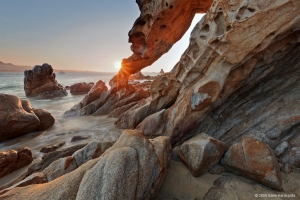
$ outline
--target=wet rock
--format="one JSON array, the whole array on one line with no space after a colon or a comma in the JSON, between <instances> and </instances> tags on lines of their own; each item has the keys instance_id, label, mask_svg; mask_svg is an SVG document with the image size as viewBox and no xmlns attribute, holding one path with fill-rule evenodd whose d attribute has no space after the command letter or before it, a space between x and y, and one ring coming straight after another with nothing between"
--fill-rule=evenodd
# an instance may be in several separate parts
<instances>
[{"instance_id":1,"label":"wet rock","mask_svg":"<svg viewBox=\"0 0 300 200\"><path fill-rule=\"evenodd\" d=\"M40 121L38 117L33 113L31 113L30 108L31 107L26 108L29 112L25 111L22 106L22 104L19 98L19 97L11 95L5 94L0 94L0 103L1 101L0 108L0 141L22 135L26 133L38 130L40 125Z\"/></svg>"},{"instance_id":2,"label":"wet rock","mask_svg":"<svg viewBox=\"0 0 300 200\"><path fill-rule=\"evenodd\" d=\"M180 149L179 154L181 159L189 168L191 172L194 176L199 176L206 172L219 162L221 158L225 152L226 148L226 144L211 137L203 133L200 134L190 139L183 143Z\"/></svg>"},{"instance_id":3,"label":"wet rock","mask_svg":"<svg viewBox=\"0 0 300 200\"><path fill-rule=\"evenodd\" d=\"M34 184L39 184L46 183L47 181L47 179L44 173L42 172L37 172L39 173L35 173L29 176L23 180L15 184L10 187L3 190L1 191L0 189L0 195L4 194L5 193L11 189L17 187L23 187Z\"/></svg>"},{"instance_id":4,"label":"wet rock","mask_svg":"<svg viewBox=\"0 0 300 200\"><path fill-rule=\"evenodd\" d=\"M94 85L94 83L92 82L88 83L82 82L84 83L77 83L70 86L70 92L72 95L87 94Z\"/></svg>"},{"instance_id":5,"label":"wet rock","mask_svg":"<svg viewBox=\"0 0 300 200\"><path fill-rule=\"evenodd\" d=\"M63 141L59 142L58 142L47 146L42 148L40 151L40 152L44 153L48 153L54 151L65 144L65 142Z\"/></svg>"},{"instance_id":6,"label":"wet rock","mask_svg":"<svg viewBox=\"0 0 300 200\"><path fill-rule=\"evenodd\" d=\"M30 101L26 100L21 100L22 106L22 107L26 112L30 113L34 113L34 112L31 106Z\"/></svg>"},{"instance_id":7,"label":"wet rock","mask_svg":"<svg viewBox=\"0 0 300 200\"><path fill-rule=\"evenodd\" d=\"M11 173L16 170L21 168L29 164L33 161L32 154L29 148L27 147L25 147L20 149L14 150L8 150L0 152L0 178L6 175Z\"/></svg>"},{"instance_id":8,"label":"wet rock","mask_svg":"<svg viewBox=\"0 0 300 200\"><path fill-rule=\"evenodd\" d=\"M67 95L67 93L64 87L57 82L55 73L53 73L53 69L51 65L50 65L46 63L42 65L36 65L32 70L28 70L24 71L24 88L26 96L34 97L38 97L40 99L47 99L51 98L63 97Z\"/></svg>"},{"instance_id":9,"label":"wet rock","mask_svg":"<svg viewBox=\"0 0 300 200\"><path fill-rule=\"evenodd\" d=\"M55 119L50 112L47 111L42 109L33 109L33 111L38 118L39 118L40 122L39 129L37 130L43 131L41 130L45 130L52 126L53 126L54 122L55 124Z\"/></svg>"},{"instance_id":10,"label":"wet rock","mask_svg":"<svg viewBox=\"0 0 300 200\"><path fill-rule=\"evenodd\" d=\"M75 170L61 177L47 183L36 185L32 185L25 187L20 187L14 188L0 196L1 199L9 199L13 198L18 199L96 199L100 197L107 199L118 199L118 197L133 199L150 199L154 197L164 179L169 158L172 151L169 140L165 137L159 137L150 141L136 131L125 130L116 143L110 148L100 157L87 162Z\"/></svg>"},{"instance_id":11,"label":"wet rock","mask_svg":"<svg viewBox=\"0 0 300 200\"><path fill-rule=\"evenodd\" d=\"M222 164L228 168L229 170L242 175L251 179L259 183L261 183L276 190L281 191L282 189L282 179L278 163L276 158L272 150L268 145L258 140L251 138L246 138L240 143L238 143L230 147L226 153L223 160L222 159Z\"/></svg>"},{"instance_id":12,"label":"wet rock","mask_svg":"<svg viewBox=\"0 0 300 200\"><path fill-rule=\"evenodd\" d=\"M81 140L85 140L91 137L90 135L86 136L76 136L72 137L71 142L76 142Z\"/></svg>"}]
</instances>

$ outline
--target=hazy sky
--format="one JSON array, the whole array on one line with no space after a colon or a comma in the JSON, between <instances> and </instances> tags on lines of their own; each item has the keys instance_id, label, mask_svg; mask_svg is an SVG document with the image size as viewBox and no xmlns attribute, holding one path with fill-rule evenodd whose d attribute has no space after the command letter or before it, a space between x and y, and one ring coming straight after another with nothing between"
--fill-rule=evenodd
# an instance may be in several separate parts
<instances>
[{"instance_id":1,"label":"hazy sky","mask_svg":"<svg viewBox=\"0 0 300 200\"><path fill-rule=\"evenodd\" d=\"M118 71L115 66L115 63L120 63L122 59L128 57L132 54L128 40L128 32L131 28L135 20L140 14L138 7L134 0L56 0L0 0L0 61L13 64L33 66L37 64L50 63L55 69L69 69L99 71ZM154 64L143 70L149 72L158 71L162 68L166 71L170 71L179 59L181 55L187 47L191 28L188 32L170 51ZM197 15L195 18L191 27L200 20L201 15Z\"/></svg>"}]
</instances>

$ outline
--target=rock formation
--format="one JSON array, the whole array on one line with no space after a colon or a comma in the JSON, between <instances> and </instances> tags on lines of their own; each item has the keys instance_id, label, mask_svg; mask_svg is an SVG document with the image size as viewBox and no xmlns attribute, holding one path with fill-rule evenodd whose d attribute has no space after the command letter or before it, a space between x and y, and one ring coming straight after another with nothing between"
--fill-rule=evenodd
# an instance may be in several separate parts
<instances>
[{"instance_id":1,"label":"rock formation","mask_svg":"<svg viewBox=\"0 0 300 200\"><path fill-rule=\"evenodd\" d=\"M57 82L55 73L53 73L53 69L51 65L44 63L46 64L40 65L36 65L32 70L28 70L24 71L24 88L26 96L31 97L37 97L40 99L52 99L58 97L63 97L67 95L67 93L64 87Z\"/></svg>"},{"instance_id":2,"label":"rock formation","mask_svg":"<svg viewBox=\"0 0 300 200\"><path fill-rule=\"evenodd\" d=\"M28 100L23 100L21 101L19 97L12 95L4 94L0 94L0 141L10 138L16 137L30 132L40 130L44 130L50 127L54 124L55 120L51 113L41 109L32 109Z\"/></svg>"},{"instance_id":3,"label":"rock formation","mask_svg":"<svg viewBox=\"0 0 300 200\"><path fill-rule=\"evenodd\" d=\"M73 95L85 94L89 92L90 90L94 85L95 84L91 82L87 84L88 83L82 82L84 83L77 83L70 86L70 93Z\"/></svg>"},{"instance_id":4,"label":"rock formation","mask_svg":"<svg viewBox=\"0 0 300 200\"><path fill-rule=\"evenodd\" d=\"M57 163L53 163L51 167L56 166L58 170L65 170L75 164L82 164L77 169L53 180L49 176L49 170L45 169L43 174L35 174L30 178L36 177L45 180L45 174L47 178L47 183L39 182L39 185L30 185L26 187L12 187L1 192L1 199L97 199L118 199L120 196L123 199L152 199L160 187L165 177L167 165L172 151L169 141L166 137L159 137L152 140L147 139L139 133L135 131L125 130L115 144L103 153L99 158L93 159L85 163L86 155L90 160L95 151L94 144L85 147L85 150L78 151L71 156L65 158L65 163L58 159ZM32 183L35 181L29 181L27 177L26 182Z\"/></svg>"},{"instance_id":5,"label":"rock formation","mask_svg":"<svg viewBox=\"0 0 300 200\"><path fill-rule=\"evenodd\" d=\"M0 178L12 172L25 166L29 164L33 161L32 154L29 148L25 147L20 149L14 150L9 150L0 152Z\"/></svg>"},{"instance_id":6,"label":"rock formation","mask_svg":"<svg viewBox=\"0 0 300 200\"><path fill-rule=\"evenodd\" d=\"M145 80L145 79L149 80L155 78L148 75L146 77L145 75L140 72L142 71L138 71L138 72L129 76L128 80Z\"/></svg>"},{"instance_id":7,"label":"rock formation","mask_svg":"<svg viewBox=\"0 0 300 200\"><path fill-rule=\"evenodd\" d=\"M222 163L231 170L237 173L252 179L258 182L280 191L282 190L282 179L277 160L271 149L264 143L258 140L250 138L246 138L241 143L233 144L230 148L226 153Z\"/></svg>"},{"instance_id":8,"label":"rock formation","mask_svg":"<svg viewBox=\"0 0 300 200\"><path fill-rule=\"evenodd\" d=\"M165 73L163 69L161 69L159 73L159 75L163 75Z\"/></svg>"},{"instance_id":9,"label":"rock formation","mask_svg":"<svg viewBox=\"0 0 300 200\"><path fill-rule=\"evenodd\" d=\"M226 144L211 137L203 133L202 133L197 136L190 139L183 143L180 149L179 153L180 157L184 163L186 163L190 169L192 174L195 176L199 176L205 173L206 172L219 162L221 158L225 152L226 148Z\"/></svg>"}]
</instances>

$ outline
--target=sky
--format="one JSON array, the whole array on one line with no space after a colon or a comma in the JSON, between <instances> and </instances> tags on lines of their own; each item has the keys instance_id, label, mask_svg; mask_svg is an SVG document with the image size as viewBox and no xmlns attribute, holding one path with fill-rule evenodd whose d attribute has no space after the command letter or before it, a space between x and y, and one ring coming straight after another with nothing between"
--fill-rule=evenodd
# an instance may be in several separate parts
<instances>
[{"instance_id":1,"label":"sky","mask_svg":"<svg viewBox=\"0 0 300 200\"><path fill-rule=\"evenodd\" d=\"M0 0L0 61L20 65L33 66L39 64L47 63L51 64L54 69L83 70L109 72L117 72L120 65L121 60L128 57L132 54L128 40L128 33L140 12L137 5L134 0L55 0ZM196 15L190 28L181 40L174 45L170 51L153 64L142 71L145 72L159 72L161 68L166 72L170 71L179 60L182 54L188 46L190 33L195 24L201 19L202 15Z\"/></svg>"}]
</instances>

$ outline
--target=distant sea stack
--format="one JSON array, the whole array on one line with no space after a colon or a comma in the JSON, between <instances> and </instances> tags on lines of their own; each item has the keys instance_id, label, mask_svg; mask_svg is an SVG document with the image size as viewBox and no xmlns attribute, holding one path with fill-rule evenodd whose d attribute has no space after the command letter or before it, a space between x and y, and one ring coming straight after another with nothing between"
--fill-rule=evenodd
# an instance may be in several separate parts
<instances>
[{"instance_id":1,"label":"distant sea stack","mask_svg":"<svg viewBox=\"0 0 300 200\"><path fill-rule=\"evenodd\" d=\"M52 99L54 98L67 96L67 92L65 88L57 82L55 73L53 73L53 69L51 65L45 63L42 65L37 65L31 70L25 70L24 73L24 87L25 93L27 97L37 97L40 99Z\"/></svg>"}]
</instances>

